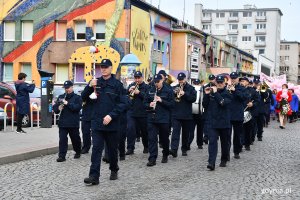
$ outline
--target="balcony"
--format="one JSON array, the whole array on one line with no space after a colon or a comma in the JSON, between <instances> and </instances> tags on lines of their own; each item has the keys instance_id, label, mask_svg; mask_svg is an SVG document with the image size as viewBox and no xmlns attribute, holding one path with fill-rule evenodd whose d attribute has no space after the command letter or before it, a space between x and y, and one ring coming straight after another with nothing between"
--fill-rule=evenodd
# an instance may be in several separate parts
<instances>
[{"instance_id":1,"label":"balcony","mask_svg":"<svg viewBox=\"0 0 300 200\"><path fill-rule=\"evenodd\" d=\"M256 16L255 20L256 18L256 22L266 22L267 20L266 16Z\"/></svg>"},{"instance_id":2,"label":"balcony","mask_svg":"<svg viewBox=\"0 0 300 200\"><path fill-rule=\"evenodd\" d=\"M203 17L202 20L202 22L212 22L212 17Z\"/></svg>"},{"instance_id":3,"label":"balcony","mask_svg":"<svg viewBox=\"0 0 300 200\"><path fill-rule=\"evenodd\" d=\"M255 32L255 34L265 35L266 33L266 29L256 29Z\"/></svg>"},{"instance_id":4,"label":"balcony","mask_svg":"<svg viewBox=\"0 0 300 200\"><path fill-rule=\"evenodd\" d=\"M238 30L236 29L231 29L233 30L228 30L228 34L233 35L234 35L238 34Z\"/></svg>"},{"instance_id":5,"label":"balcony","mask_svg":"<svg viewBox=\"0 0 300 200\"><path fill-rule=\"evenodd\" d=\"M239 18L237 17L228 17L228 22L239 22Z\"/></svg>"},{"instance_id":6,"label":"balcony","mask_svg":"<svg viewBox=\"0 0 300 200\"><path fill-rule=\"evenodd\" d=\"M264 41L258 41L260 42L255 42L255 46L258 47L262 47L266 46L266 42Z\"/></svg>"}]
</instances>

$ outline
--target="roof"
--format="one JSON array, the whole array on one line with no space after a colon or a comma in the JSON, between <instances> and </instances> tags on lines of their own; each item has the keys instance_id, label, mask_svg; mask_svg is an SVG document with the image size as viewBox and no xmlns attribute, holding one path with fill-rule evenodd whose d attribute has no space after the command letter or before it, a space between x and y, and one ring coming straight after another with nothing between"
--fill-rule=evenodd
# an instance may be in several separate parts
<instances>
[{"instance_id":1,"label":"roof","mask_svg":"<svg viewBox=\"0 0 300 200\"><path fill-rule=\"evenodd\" d=\"M300 44L300 42L296 41L293 41L281 40L281 43L295 43Z\"/></svg>"},{"instance_id":2,"label":"roof","mask_svg":"<svg viewBox=\"0 0 300 200\"><path fill-rule=\"evenodd\" d=\"M214 9L216 10L212 9L204 9L201 11L206 12L237 12L252 11L278 11L282 17L283 13L282 12L279 8L252 8L250 9Z\"/></svg>"}]
</instances>

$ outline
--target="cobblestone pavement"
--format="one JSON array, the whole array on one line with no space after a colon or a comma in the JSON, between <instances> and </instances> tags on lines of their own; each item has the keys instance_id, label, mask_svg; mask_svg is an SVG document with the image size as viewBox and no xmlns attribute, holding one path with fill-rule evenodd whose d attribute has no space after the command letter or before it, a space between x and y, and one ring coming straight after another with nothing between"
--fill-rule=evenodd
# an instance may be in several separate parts
<instances>
[{"instance_id":1,"label":"cobblestone pavement","mask_svg":"<svg viewBox=\"0 0 300 200\"><path fill-rule=\"evenodd\" d=\"M203 150L198 150L194 144L187 157L170 158L167 164L160 163L161 156L158 160L157 165L151 168L146 168L147 155L142 154L142 144L138 142L136 151L134 155L126 157L126 160L120 163L119 179L115 181L109 181L109 172L107 163L102 165L100 185L89 187L84 185L83 180L88 174L91 153L84 155L78 160L73 159L73 152L68 152L67 161L63 163L56 163L57 155L51 155L25 161L0 166L0 198L5 200L12 199L106 199L169 199L173 200L182 199L190 200L195 199L293 199L300 199L300 123L294 124L288 124L287 130L280 130L277 123L273 122L271 126L265 130L263 142L255 142L250 152L242 152L240 160L231 159L226 168L217 167L215 171L207 171L206 167L208 155L206 144Z\"/></svg>"}]
</instances>

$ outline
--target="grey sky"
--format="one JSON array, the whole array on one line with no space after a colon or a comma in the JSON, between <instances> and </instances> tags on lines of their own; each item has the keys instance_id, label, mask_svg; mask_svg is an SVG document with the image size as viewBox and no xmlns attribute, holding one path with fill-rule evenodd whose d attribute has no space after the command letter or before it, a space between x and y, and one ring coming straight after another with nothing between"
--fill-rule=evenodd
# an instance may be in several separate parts
<instances>
[{"instance_id":1,"label":"grey sky","mask_svg":"<svg viewBox=\"0 0 300 200\"><path fill-rule=\"evenodd\" d=\"M244 4L254 4L258 8L278 8L283 12L282 21L282 29L281 38L291 41L300 41L300 1L298 0L247 0L186 0L185 22L187 19L189 24L194 25L194 3L201 3L204 7L204 9L231 9L229 8L238 9L242 9ZM184 0L151 0L147 0L147 2L152 4L157 7L160 1L160 9L169 14L179 19L183 20L183 10Z\"/></svg>"}]
</instances>

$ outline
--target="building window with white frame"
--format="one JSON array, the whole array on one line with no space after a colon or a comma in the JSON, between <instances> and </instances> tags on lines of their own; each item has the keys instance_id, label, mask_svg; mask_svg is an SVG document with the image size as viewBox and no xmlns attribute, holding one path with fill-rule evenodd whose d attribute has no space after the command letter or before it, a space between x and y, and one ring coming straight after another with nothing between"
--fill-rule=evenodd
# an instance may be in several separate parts
<instances>
[{"instance_id":1,"label":"building window with white frame","mask_svg":"<svg viewBox=\"0 0 300 200\"><path fill-rule=\"evenodd\" d=\"M265 36L256 36L256 42L265 42Z\"/></svg>"},{"instance_id":2,"label":"building window with white frame","mask_svg":"<svg viewBox=\"0 0 300 200\"><path fill-rule=\"evenodd\" d=\"M265 54L265 49L259 49L259 54Z\"/></svg>"},{"instance_id":3,"label":"building window with white frame","mask_svg":"<svg viewBox=\"0 0 300 200\"><path fill-rule=\"evenodd\" d=\"M56 80L55 78L56 83L64 83L67 79L68 81L68 74L69 68L69 64L57 64L56 67L56 74L55 72Z\"/></svg>"},{"instance_id":4,"label":"building window with white frame","mask_svg":"<svg viewBox=\"0 0 300 200\"><path fill-rule=\"evenodd\" d=\"M237 41L237 36L235 35L229 35L228 38L228 42L230 42L232 44L236 45Z\"/></svg>"},{"instance_id":5,"label":"building window with white frame","mask_svg":"<svg viewBox=\"0 0 300 200\"><path fill-rule=\"evenodd\" d=\"M32 68L31 63L22 63L22 67L21 72L25 73L27 75L26 80L27 81L32 81Z\"/></svg>"},{"instance_id":6,"label":"building window with white frame","mask_svg":"<svg viewBox=\"0 0 300 200\"><path fill-rule=\"evenodd\" d=\"M225 25L223 24L216 24L216 30L225 30Z\"/></svg>"},{"instance_id":7,"label":"building window with white frame","mask_svg":"<svg viewBox=\"0 0 300 200\"><path fill-rule=\"evenodd\" d=\"M289 61L289 56L284 56L284 61Z\"/></svg>"},{"instance_id":8,"label":"building window with white frame","mask_svg":"<svg viewBox=\"0 0 300 200\"><path fill-rule=\"evenodd\" d=\"M94 22L94 26L96 38L98 40L104 41L105 39L105 20L98 20Z\"/></svg>"},{"instance_id":9,"label":"building window with white frame","mask_svg":"<svg viewBox=\"0 0 300 200\"><path fill-rule=\"evenodd\" d=\"M230 12L230 17L238 17L238 12Z\"/></svg>"},{"instance_id":10,"label":"building window with white frame","mask_svg":"<svg viewBox=\"0 0 300 200\"><path fill-rule=\"evenodd\" d=\"M15 41L15 22L13 21L5 21L4 24L4 41Z\"/></svg>"},{"instance_id":11,"label":"building window with white frame","mask_svg":"<svg viewBox=\"0 0 300 200\"><path fill-rule=\"evenodd\" d=\"M247 30L251 30L252 26L251 24L243 24L242 27L242 29Z\"/></svg>"},{"instance_id":12,"label":"building window with white frame","mask_svg":"<svg viewBox=\"0 0 300 200\"><path fill-rule=\"evenodd\" d=\"M266 16L266 12L264 11L258 11L257 14L257 16L263 16L261 17Z\"/></svg>"},{"instance_id":13,"label":"building window with white frame","mask_svg":"<svg viewBox=\"0 0 300 200\"><path fill-rule=\"evenodd\" d=\"M67 25L67 21L56 21L56 41L66 41L66 37Z\"/></svg>"},{"instance_id":14,"label":"building window with white frame","mask_svg":"<svg viewBox=\"0 0 300 200\"><path fill-rule=\"evenodd\" d=\"M243 36L242 39L242 41L251 41L251 36Z\"/></svg>"},{"instance_id":15,"label":"building window with white frame","mask_svg":"<svg viewBox=\"0 0 300 200\"><path fill-rule=\"evenodd\" d=\"M285 45L285 50L290 50L290 45Z\"/></svg>"},{"instance_id":16,"label":"building window with white frame","mask_svg":"<svg viewBox=\"0 0 300 200\"><path fill-rule=\"evenodd\" d=\"M32 41L33 31L33 21L22 21L22 41Z\"/></svg>"},{"instance_id":17,"label":"building window with white frame","mask_svg":"<svg viewBox=\"0 0 300 200\"><path fill-rule=\"evenodd\" d=\"M3 74L3 81L6 82L12 82L13 80L13 63L4 63Z\"/></svg>"},{"instance_id":18,"label":"building window with white frame","mask_svg":"<svg viewBox=\"0 0 300 200\"><path fill-rule=\"evenodd\" d=\"M75 24L75 40L82 41L86 40L86 22L84 21L76 21Z\"/></svg>"},{"instance_id":19,"label":"building window with white frame","mask_svg":"<svg viewBox=\"0 0 300 200\"><path fill-rule=\"evenodd\" d=\"M229 29L232 30L237 30L238 28L238 24L229 24Z\"/></svg>"},{"instance_id":20,"label":"building window with white frame","mask_svg":"<svg viewBox=\"0 0 300 200\"><path fill-rule=\"evenodd\" d=\"M246 11L243 12L243 17L252 17L252 12Z\"/></svg>"},{"instance_id":21,"label":"building window with white frame","mask_svg":"<svg viewBox=\"0 0 300 200\"><path fill-rule=\"evenodd\" d=\"M209 24L204 24L203 26L203 30L210 30L211 29L211 25L210 24L208 25Z\"/></svg>"},{"instance_id":22,"label":"building window with white frame","mask_svg":"<svg viewBox=\"0 0 300 200\"><path fill-rule=\"evenodd\" d=\"M260 30L265 30L266 28L266 24L257 24L257 29Z\"/></svg>"},{"instance_id":23,"label":"building window with white frame","mask_svg":"<svg viewBox=\"0 0 300 200\"><path fill-rule=\"evenodd\" d=\"M223 12L219 13L216 13L216 18L224 18L225 17L225 13Z\"/></svg>"},{"instance_id":24,"label":"building window with white frame","mask_svg":"<svg viewBox=\"0 0 300 200\"><path fill-rule=\"evenodd\" d=\"M211 17L211 13L203 13L203 18L210 18Z\"/></svg>"}]
</instances>

